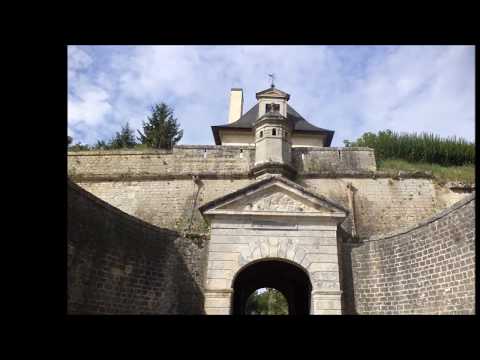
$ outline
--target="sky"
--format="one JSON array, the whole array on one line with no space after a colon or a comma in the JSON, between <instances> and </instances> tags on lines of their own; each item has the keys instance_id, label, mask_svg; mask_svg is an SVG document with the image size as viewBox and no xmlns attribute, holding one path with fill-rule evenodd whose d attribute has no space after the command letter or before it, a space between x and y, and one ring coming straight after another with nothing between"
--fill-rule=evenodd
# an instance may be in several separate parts
<instances>
[{"instance_id":1,"label":"sky","mask_svg":"<svg viewBox=\"0 0 480 360\"><path fill-rule=\"evenodd\" d=\"M444 137L456 136L475 141L474 46L68 46L68 134L74 138L74 143L95 144L97 140L108 140L128 121L132 128L141 129L154 104L164 102L174 108L174 114L185 133L179 144L215 144L210 126L227 124L230 88L243 88L245 113L256 104L255 93L270 87L269 73L275 73L275 87L290 94L289 104L308 121L319 127L336 131L331 146L343 146L343 140L355 140L364 133L389 129L399 132L431 132Z\"/></svg>"}]
</instances>

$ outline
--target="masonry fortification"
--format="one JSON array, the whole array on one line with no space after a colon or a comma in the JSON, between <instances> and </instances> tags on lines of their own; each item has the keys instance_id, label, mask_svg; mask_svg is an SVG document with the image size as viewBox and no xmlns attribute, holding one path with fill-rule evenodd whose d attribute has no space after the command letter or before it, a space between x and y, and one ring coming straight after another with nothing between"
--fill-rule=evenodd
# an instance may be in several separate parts
<instances>
[{"instance_id":1,"label":"masonry fortification","mask_svg":"<svg viewBox=\"0 0 480 360\"><path fill-rule=\"evenodd\" d=\"M201 314L203 310L203 268L205 252L205 241L201 239L192 240L184 238L177 233L166 229L162 229L130 216L102 201L69 181L68 186L68 232L67 236L68 252L68 312L72 314Z\"/></svg>"},{"instance_id":2,"label":"masonry fortification","mask_svg":"<svg viewBox=\"0 0 480 360\"><path fill-rule=\"evenodd\" d=\"M354 291L351 297L355 299L356 312L360 314L474 314L475 310L475 196L471 195L448 209L410 229L387 236L370 238L360 245L354 245L351 251Z\"/></svg>"},{"instance_id":3,"label":"masonry fortification","mask_svg":"<svg viewBox=\"0 0 480 360\"><path fill-rule=\"evenodd\" d=\"M175 179L190 178L192 174L199 175L206 178L252 178L250 171L254 165L255 146L177 146L170 150L156 150L142 151L128 150L72 152L68 153L68 175L77 182L85 181L116 180ZM324 172L340 173L345 171L368 173L376 170L375 159L372 149L362 148L307 148L297 149L293 148L292 155L295 165L301 174Z\"/></svg>"},{"instance_id":4,"label":"masonry fortification","mask_svg":"<svg viewBox=\"0 0 480 360\"><path fill-rule=\"evenodd\" d=\"M254 165L254 147L216 146L181 146L169 151L108 151L69 153L68 168L70 178L91 193L128 213L155 225L175 230L205 226L196 208L204 203L241 188L255 181L250 171ZM439 190L429 177L407 176L393 179L376 171L374 155L372 149L358 148L337 149L333 148L304 148L293 150L294 163L298 170L297 182L318 193L338 201L343 205L353 209L344 226L351 233L352 216L356 217L354 224L356 234L363 237L392 231L401 226L409 226L452 204L458 197L452 197ZM199 179L195 182L191 179L194 175Z\"/></svg>"},{"instance_id":5,"label":"masonry fortification","mask_svg":"<svg viewBox=\"0 0 480 360\"><path fill-rule=\"evenodd\" d=\"M68 157L68 175L76 184L69 184L68 244L69 254L69 313L202 313L207 264L206 251L211 233L198 208L202 205L254 183L254 146L178 146L170 150L69 152ZM395 177L376 171L374 152L370 148L293 148L292 163L298 173L295 182L314 194L333 200L348 210L348 216L341 226L338 236L343 313L373 314L388 313L472 313L474 308L474 211L474 199L414 230L407 230L469 195L455 192L436 184L432 177L425 174L404 174Z\"/></svg>"}]
</instances>

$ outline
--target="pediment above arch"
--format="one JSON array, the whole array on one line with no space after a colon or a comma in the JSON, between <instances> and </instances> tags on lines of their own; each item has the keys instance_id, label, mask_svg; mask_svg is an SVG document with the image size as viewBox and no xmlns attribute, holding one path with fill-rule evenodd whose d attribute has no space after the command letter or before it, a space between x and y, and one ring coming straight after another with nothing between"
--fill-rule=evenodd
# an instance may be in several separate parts
<instances>
[{"instance_id":1,"label":"pediment above arch","mask_svg":"<svg viewBox=\"0 0 480 360\"><path fill-rule=\"evenodd\" d=\"M284 216L308 216L345 218L348 212L343 206L320 195L311 193L301 186L281 176L273 176L249 185L239 190L212 201L198 208L204 216L208 217L212 215L264 215L273 216L277 215Z\"/></svg>"}]
</instances>

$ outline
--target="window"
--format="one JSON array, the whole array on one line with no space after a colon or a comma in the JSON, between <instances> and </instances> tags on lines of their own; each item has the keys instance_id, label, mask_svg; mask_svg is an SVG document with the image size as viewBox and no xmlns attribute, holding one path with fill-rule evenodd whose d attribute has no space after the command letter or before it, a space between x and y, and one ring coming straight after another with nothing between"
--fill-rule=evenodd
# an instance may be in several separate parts
<instances>
[{"instance_id":1,"label":"window","mask_svg":"<svg viewBox=\"0 0 480 360\"><path fill-rule=\"evenodd\" d=\"M268 113L274 111L275 111L279 112L280 110L280 105L278 104L271 103L273 104L266 104L266 113Z\"/></svg>"},{"instance_id":2,"label":"window","mask_svg":"<svg viewBox=\"0 0 480 360\"><path fill-rule=\"evenodd\" d=\"M276 128L272 129L272 135L275 136L276 136L276 129L274 129Z\"/></svg>"},{"instance_id":3,"label":"window","mask_svg":"<svg viewBox=\"0 0 480 360\"><path fill-rule=\"evenodd\" d=\"M260 131L259 136L261 139L263 136L263 131Z\"/></svg>"}]
</instances>

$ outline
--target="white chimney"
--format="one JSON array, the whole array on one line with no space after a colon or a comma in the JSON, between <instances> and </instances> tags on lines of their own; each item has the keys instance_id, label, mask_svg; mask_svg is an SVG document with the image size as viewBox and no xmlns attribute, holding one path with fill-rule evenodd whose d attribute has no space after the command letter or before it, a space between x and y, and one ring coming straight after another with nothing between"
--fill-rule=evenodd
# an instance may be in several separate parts
<instances>
[{"instance_id":1,"label":"white chimney","mask_svg":"<svg viewBox=\"0 0 480 360\"><path fill-rule=\"evenodd\" d=\"M230 99L229 114L228 123L232 123L238 120L243 114L243 90L240 88L232 88L231 90Z\"/></svg>"}]
</instances>

